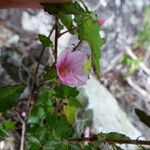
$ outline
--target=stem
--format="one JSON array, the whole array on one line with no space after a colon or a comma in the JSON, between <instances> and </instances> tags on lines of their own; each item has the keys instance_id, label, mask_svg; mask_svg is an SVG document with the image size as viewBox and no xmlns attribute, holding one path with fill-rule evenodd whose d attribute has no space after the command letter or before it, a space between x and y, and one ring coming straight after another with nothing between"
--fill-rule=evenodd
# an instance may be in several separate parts
<instances>
[{"instance_id":1,"label":"stem","mask_svg":"<svg viewBox=\"0 0 150 150\"><path fill-rule=\"evenodd\" d=\"M30 83L29 81L30 92L29 96L27 100L26 116L24 120L22 122L21 120L22 126L21 140L20 143L20 150L25 150L25 142L26 130L26 126L29 113L30 112L32 108L31 105L32 107L32 102L35 102L36 98L35 92L37 88L37 76L40 64L40 62L44 53L45 49L44 45L42 48L42 49L41 53L40 53L37 66L36 65L33 81ZM50 32L48 38L49 36L49 39L52 34L55 28L55 24Z\"/></svg>"},{"instance_id":2,"label":"stem","mask_svg":"<svg viewBox=\"0 0 150 150\"><path fill-rule=\"evenodd\" d=\"M72 31L77 29L79 27L76 27L72 28L66 31L62 32L59 36L60 37L65 34Z\"/></svg>"},{"instance_id":3,"label":"stem","mask_svg":"<svg viewBox=\"0 0 150 150\"><path fill-rule=\"evenodd\" d=\"M75 47L74 47L72 51L76 51L76 50L80 45L83 41L81 39Z\"/></svg>"},{"instance_id":4,"label":"stem","mask_svg":"<svg viewBox=\"0 0 150 150\"><path fill-rule=\"evenodd\" d=\"M117 139L119 140L115 139L107 139L104 141L112 145L115 144L127 144L142 145L150 145L150 141L138 140L129 140ZM68 141L77 143L80 142L86 142L84 141L90 142L90 143L99 141L98 137L96 136L91 137L93 138L80 138L68 139Z\"/></svg>"},{"instance_id":5,"label":"stem","mask_svg":"<svg viewBox=\"0 0 150 150\"><path fill-rule=\"evenodd\" d=\"M55 45L54 50L55 64L57 60L58 44L59 30L58 27L58 17L56 16L55 30L55 43L54 47Z\"/></svg>"}]
</instances>

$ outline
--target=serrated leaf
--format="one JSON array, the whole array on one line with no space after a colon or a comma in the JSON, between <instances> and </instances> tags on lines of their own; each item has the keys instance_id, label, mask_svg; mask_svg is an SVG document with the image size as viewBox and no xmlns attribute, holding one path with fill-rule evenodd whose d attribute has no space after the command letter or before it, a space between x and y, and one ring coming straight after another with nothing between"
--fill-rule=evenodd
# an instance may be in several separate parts
<instances>
[{"instance_id":1,"label":"serrated leaf","mask_svg":"<svg viewBox=\"0 0 150 150\"><path fill-rule=\"evenodd\" d=\"M98 140L103 143L108 140L130 140L130 138L123 134L115 132L112 132L108 133L102 133L98 134Z\"/></svg>"},{"instance_id":2,"label":"serrated leaf","mask_svg":"<svg viewBox=\"0 0 150 150\"><path fill-rule=\"evenodd\" d=\"M102 38L100 38L100 33L99 35L100 27L97 23L97 22L90 18L83 18L83 15L81 19L84 20L82 24L79 25L78 34L80 40L84 40L87 41L90 47L92 52L91 53L92 57L91 55L92 61L92 65L95 73L99 76L100 70L100 61L99 63L100 55L100 50L104 42Z\"/></svg>"},{"instance_id":3,"label":"serrated leaf","mask_svg":"<svg viewBox=\"0 0 150 150\"><path fill-rule=\"evenodd\" d=\"M49 37L48 37L44 35L39 34L38 37L40 41L44 46L45 47L52 47L52 42Z\"/></svg>"},{"instance_id":4,"label":"serrated leaf","mask_svg":"<svg viewBox=\"0 0 150 150\"><path fill-rule=\"evenodd\" d=\"M145 112L141 110L136 108L135 111L136 114L139 118L141 122L142 122L150 128L150 116L145 113Z\"/></svg>"},{"instance_id":5,"label":"serrated leaf","mask_svg":"<svg viewBox=\"0 0 150 150\"><path fill-rule=\"evenodd\" d=\"M73 97L74 98L70 98L68 104L68 105L73 107L78 108L82 106L80 102L75 98Z\"/></svg>"},{"instance_id":6,"label":"serrated leaf","mask_svg":"<svg viewBox=\"0 0 150 150\"><path fill-rule=\"evenodd\" d=\"M70 2L66 3L63 3L65 4L61 5L62 12L66 14L80 14L85 12L83 8L78 4L80 3L74 2Z\"/></svg>"},{"instance_id":7,"label":"serrated leaf","mask_svg":"<svg viewBox=\"0 0 150 150\"><path fill-rule=\"evenodd\" d=\"M9 120L5 120L1 123L0 124L0 140L4 139L4 137L9 135L9 131L10 133L15 127L16 123L13 121Z\"/></svg>"},{"instance_id":8,"label":"serrated leaf","mask_svg":"<svg viewBox=\"0 0 150 150\"><path fill-rule=\"evenodd\" d=\"M44 76L44 81L56 82L57 80L57 75L56 68L51 67L50 69L49 66L46 70L46 74Z\"/></svg>"},{"instance_id":9,"label":"serrated leaf","mask_svg":"<svg viewBox=\"0 0 150 150\"><path fill-rule=\"evenodd\" d=\"M12 85L14 86L9 86L0 88L0 112L3 112L13 107L13 105L14 107L19 98L21 93L22 93L25 87L25 85Z\"/></svg>"},{"instance_id":10,"label":"serrated leaf","mask_svg":"<svg viewBox=\"0 0 150 150\"><path fill-rule=\"evenodd\" d=\"M115 140L130 140L130 138L123 134L115 132L112 132L107 134L107 139L112 140L110 139Z\"/></svg>"},{"instance_id":11,"label":"serrated leaf","mask_svg":"<svg viewBox=\"0 0 150 150\"><path fill-rule=\"evenodd\" d=\"M55 91L51 88L43 88L41 92L41 94L38 99L38 105L46 107L51 107L52 105L52 97L55 93Z\"/></svg>"},{"instance_id":12,"label":"serrated leaf","mask_svg":"<svg viewBox=\"0 0 150 150\"><path fill-rule=\"evenodd\" d=\"M3 123L4 127L7 132L9 132L13 129L15 128L16 122L9 120L5 120Z\"/></svg>"},{"instance_id":13,"label":"serrated leaf","mask_svg":"<svg viewBox=\"0 0 150 150\"><path fill-rule=\"evenodd\" d=\"M74 97L75 99L78 94L79 93L76 88L73 88L66 85L61 85L62 86L57 89L56 90L58 98L59 96L63 98L67 98L65 97L69 98Z\"/></svg>"},{"instance_id":14,"label":"serrated leaf","mask_svg":"<svg viewBox=\"0 0 150 150\"><path fill-rule=\"evenodd\" d=\"M65 106L63 109L64 113L66 116L69 123L72 124L74 123L75 119L76 108L74 107L69 106Z\"/></svg>"},{"instance_id":15,"label":"serrated leaf","mask_svg":"<svg viewBox=\"0 0 150 150\"><path fill-rule=\"evenodd\" d=\"M48 119L47 117L48 121L48 124L50 129L49 130L51 131L51 135L54 139L54 136L56 139L56 137L61 139L63 138L67 138L71 136L73 132L73 130L70 125L66 117L64 116L60 117L62 116L60 116L56 113L52 113L51 115L50 113L48 117L47 115Z\"/></svg>"},{"instance_id":16,"label":"serrated leaf","mask_svg":"<svg viewBox=\"0 0 150 150\"><path fill-rule=\"evenodd\" d=\"M84 12L84 9L76 2L66 2L68 3L58 4L43 4L44 8L44 10L50 14L54 15L55 14L59 14L61 12L69 15L70 14L79 14Z\"/></svg>"}]
</instances>

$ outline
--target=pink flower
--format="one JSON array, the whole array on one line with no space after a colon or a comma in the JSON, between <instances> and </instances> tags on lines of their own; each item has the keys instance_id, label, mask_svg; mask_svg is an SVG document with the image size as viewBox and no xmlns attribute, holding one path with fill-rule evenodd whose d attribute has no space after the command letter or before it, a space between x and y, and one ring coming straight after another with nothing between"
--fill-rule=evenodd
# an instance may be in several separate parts
<instances>
[{"instance_id":1,"label":"pink flower","mask_svg":"<svg viewBox=\"0 0 150 150\"><path fill-rule=\"evenodd\" d=\"M72 87L77 87L83 85L85 85L87 81L87 77L85 72L83 68L83 66L87 58L87 57L83 52L79 51L72 52L71 50L64 50L60 55L57 60L56 66L58 75L62 83L68 85Z\"/></svg>"},{"instance_id":2,"label":"pink flower","mask_svg":"<svg viewBox=\"0 0 150 150\"><path fill-rule=\"evenodd\" d=\"M97 22L99 25L103 26L105 22L105 20L103 19L98 19Z\"/></svg>"}]
</instances>

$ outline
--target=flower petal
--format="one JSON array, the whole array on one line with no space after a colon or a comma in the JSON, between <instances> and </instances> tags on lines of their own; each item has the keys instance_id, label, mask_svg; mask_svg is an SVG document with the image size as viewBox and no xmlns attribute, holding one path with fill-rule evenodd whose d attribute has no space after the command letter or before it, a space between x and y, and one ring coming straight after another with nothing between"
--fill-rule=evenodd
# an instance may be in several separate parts
<instances>
[{"instance_id":1,"label":"flower petal","mask_svg":"<svg viewBox=\"0 0 150 150\"><path fill-rule=\"evenodd\" d=\"M67 59L67 61L71 64L69 65L74 66L83 65L84 64L86 59L87 59L87 56L85 55L86 54L80 51L74 51L76 52L69 53Z\"/></svg>"},{"instance_id":2,"label":"flower petal","mask_svg":"<svg viewBox=\"0 0 150 150\"><path fill-rule=\"evenodd\" d=\"M62 51L59 56L57 60L56 66L58 66L62 64L70 53L71 53L71 50L67 49L67 50Z\"/></svg>"},{"instance_id":3,"label":"flower petal","mask_svg":"<svg viewBox=\"0 0 150 150\"><path fill-rule=\"evenodd\" d=\"M57 60L56 66L57 68L57 72L60 79L62 83L68 85L72 87L75 87L80 86L86 84L88 78L87 77L85 72L83 68L83 66L87 58L87 57L83 52L79 51L73 52L69 50L64 50L60 55Z\"/></svg>"}]
</instances>

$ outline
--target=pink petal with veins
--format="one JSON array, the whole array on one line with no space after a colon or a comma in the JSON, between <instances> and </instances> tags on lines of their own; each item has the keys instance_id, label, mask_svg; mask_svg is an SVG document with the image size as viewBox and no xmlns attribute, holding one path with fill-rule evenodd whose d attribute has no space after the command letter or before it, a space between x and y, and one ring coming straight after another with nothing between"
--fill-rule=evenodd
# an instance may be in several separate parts
<instances>
[{"instance_id":1,"label":"pink petal with veins","mask_svg":"<svg viewBox=\"0 0 150 150\"><path fill-rule=\"evenodd\" d=\"M87 57L83 52L79 51L72 52L71 50L64 50L60 55L57 60L56 66L58 75L62 83L68 85L72 87L76 87L81 86L86 84L88 78L87 77L83 68L83 66L87 58Z\"/></svg>"}]
</instances>

